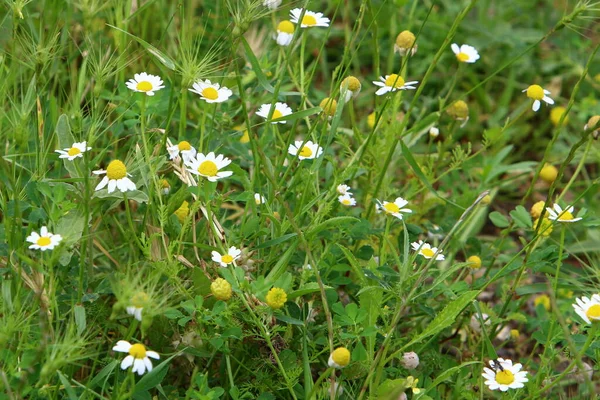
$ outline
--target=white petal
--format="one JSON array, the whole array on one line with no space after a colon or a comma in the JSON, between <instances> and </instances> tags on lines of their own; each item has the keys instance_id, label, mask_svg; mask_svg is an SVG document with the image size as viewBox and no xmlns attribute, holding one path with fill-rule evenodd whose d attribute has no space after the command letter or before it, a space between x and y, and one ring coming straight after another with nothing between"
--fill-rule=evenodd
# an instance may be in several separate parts
<instances>
[{"instance_id":1,"label":"white petal","mask_svg":"<svg viewBox=\"0 0 600 400\"><path fill-rule=\"evenodd\" d=\"M156 359L160 359L160 355L157 352L153 351L147 351L146 354L149 357Z\"/></svg>"},{"instance_id":2,"label":"white petal","mask_svg":"<svg viewBox=\"0 0 600 400\"><path fill-rule=\"evenodd\" d=\"M117 343L112 349L113 351L122 352L128 353L132 345L128 342L124 340L121 340L117 342Z\"/></svg>"},{"instance_id":3,"label":"white petal","mask_svg":"<svg viewBox=\"0 0 600 400\"><path fill-rule=\"evenodd\" d=\"M541 104L539 100L535 100L533 103L532 108L533 111L536 112L539 110Z\"/></svg>"},{"instance_id":4,"label":"white petal","mask_svg":"<svg viewBox=\"0 0 600 400\"><path fill-rule=\"evenodd\" d=\"M118 181L114 179L110 179L108 183L108 193L111 193L115 191L115 187L116 188L119 181Z\"/></svg>"},{"instance_id":5,"label":"white petal","mask_svg":"<svg viewBox=\"0 0 600 400\"><path fill-rule=\"evenodd\" d=\"M126 369L130 367L133 363L134 361L134 357L130 355L128 355L128 356L124 358L121 364L121 369L125 370Z\"/></svg>"},{"instance_id":6,"label":"white petal","mask_svg":"<svg viewBox=\"0 0 600 400\"><path fill-rule=\"evenodd\" d=\"M96 187L95 190L96 191L103 189L108 184L109 180L109 179L106 175Z\"/></svg>"}]
</instances>

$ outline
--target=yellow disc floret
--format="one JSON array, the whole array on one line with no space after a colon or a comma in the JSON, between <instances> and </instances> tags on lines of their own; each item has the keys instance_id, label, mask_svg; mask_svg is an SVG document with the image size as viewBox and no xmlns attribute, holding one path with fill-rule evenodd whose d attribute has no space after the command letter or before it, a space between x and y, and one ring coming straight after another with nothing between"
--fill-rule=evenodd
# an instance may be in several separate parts
<instances>
[{"instance_id":1,"label":"yellow disc floret","mask_svg":"<svg viewBox=\"0 0 600 400\"><path fill-rule=\"evenodd\" d=\"M473 269L477 269L481 268L482 264L482 261L480 257L476 255L471 255L473 256L468 257L466 261L469 263L469 267Z\"/></svg>"},{"instance_id":2,"label":"yellow disc floret","mask_svg":"<svg viewBox=\"0 0 600 400\"><path fill-rule=\"evenodd\" d=\"M38 239L37 238L36 244L41 247L43 247L47 246L51 244L51 240L49 237L45 237L43 236Z\"/></svg>"},{"instance_id":3,"label":"yellow disc floret","mask_svg":"<svg viewBox=\"0 0 600 400\"><path fill-rule=\"evenodd\" d=\"M125 178L127 174L127 170L125 164L119 160L113 160L108 164L106 175L111 180L116 180L120 179Z\"/></svg>"},{"instance_id":4,"label":"yellow disc floret","mask_svg":"<svg viewBox=\"0 0 600 400\"><path fill-rule=\"evenodd\" d=\"M541 100L543 99L545 95L544 91L542 87L538 85L533 85L529 86L526 92L527 96L532 99L535 100Z\"/></svg>"},{"instance_id":5,"label":"yellow disc floret","mask_svg":"<svg viewBox=\"0 0 600 400\"><path fill-rule=\"evenodd\" d=\"M558 106L551 109L550 113L550 117L549 117L551 122L554 126L558 126L561 118L566 111L566 108L562 106ZM566 115L563 120L563 125L567 124L569 119Z\"/></svg>"},{"instance_id":6,"label":"yellow disc floret","mask_svg":"<svg viewBox=\"0 0 600 400\"><path fill-rule=\"evenodd\" d=\"M342 88L347 87L347 90L354 91L360 90L361 86L360 82L357 78L353 76L349 76L342 81L341 86Z\"/></svg>"},{"instance_id":7,"label":"yellow disc floret","mask_svg":"<svg viewBox=\"0 0 600 400\"><path fill-rule=\"evenodd\" d=\"M221 260L221 262L228 264L232 262L233 262L233 256L226 254L227 255L222 255Z\"/></svg>"},{"instance_id":8,"label":"yellow disc floret","mask_svg":"<svg viewBox=\"0 0 600 400\"><path fill-rule=\"evenodd\" d=\"M504 369L504 370L496 372L496 382L502 385L509 385L513 383L515 379L514 378L514 374L510 371L506 369Z\"/></svg>"},{"instance_id":9,"label":"yellow disc floret","mask_svg":"<svg viewBox=\"0 0 600 400\"><path fill-rule=\"evenodd\" d=\"M337 109L337 101L334 99L328 97L326 98L325 98L321 101L320 106L323 110L324 114L330 117L334 116Z\"/></svg>"},{"instance_id":10,"label":"yellow disc floret","mask_svg":"<svg viewBox=\"0 0 600 400\"><path fill-rule=\"evenodd\" d=\"M447 109L447 113L452 117L455 119L460 120L465 120L469 115L469 111L467 103L461 100L457 100Z\"/></svg>"},{"instance_id":11,"label":"yellow disc floret","mask_svg":"<svg viewBox=\"0 0 600 400\"><path fill-rule=\"evenodd\" d=\"M421 254L426 257L429 258L433 257L435 253L434 252L431 248L422 248L420 251Z\"/></svg>"},{"instance_id":12,"label":"yellow disc floret","mask_svg":"<svg viewBox=\"0 0 600 400\"><path fill-rule=\"evenodd\" d=\"M274 309L279 309L283 307L287 300L287 295L284 290L280 288L275 287L270 289L266 296L266 302L268 306Z\"/></svg>"},{"instance_id":13,"label":"yellow disc floret","mask_svg":"<svg viewBox=\"0 0 600 400\"><path fill-rule=\"evenodd\" d=\"M347 348L343 347L339 347L334 350L331 354L331 358L335 364L339 365L340 367L344 367L348 365L350 362L351 354L349 350Z\"/></svg>"},{"instance_id":14,"label":"yellow disc floret","mask_svg":"<svg viewBox=\"0 0 600 400\"><path fill-rule=\"evenodd\" d=\"M282 112L276 109L276 111L275 109L272 115L272 119L277 119L282 117L283 116Z\"/></svg>"},{"instance_id":15,"label":"yellow disc floret","mask_svg":"<svg viewBox=\"0 0 600 400\"><path fill-rule=\"evenodd\" d=\"M81 151L80 149L76 147L71 147L67 152L67 153L69 156L73 156L77 155L81 153Z\"/></svg>"},{"instance_id":16,"label":"yellow disc floret","mask_svg":"<svg viewBox=\"0 0 600 400\"><path fill-rule=\"evenodd\" d=\"M153 88L152 84L150 82L146 81L142 81L138 83L136 87L138 91L146 92L151 91Z\"/></svg>"},{"instance_id":17,"label":"yellow disc floret","mask_svg":"<svg viewBox=\"0 0 600 400\"><path fill-rule=\"evenodd\" d=\"M545 164L545 165L541 170L539 176L542 180L549 184L553 183L556 179L558 175L558 169L552 165L550 164Z\"/></svg>"},{"instance_id":18,"label":"yellow disc floret","mask_svg":"<svg viewBox=\"0 0 600 400\"><path fill-rule=\"evenodd\" d=\"M534 307L537 307L538 305L542 305L545 310L549 311L551 307L551 301L549 296L545 294L542 294L534 299Z\"/></svg>"},{"instance_id":19,"label":"yellow disc floret","mask_svg":"<svg viewBox=\"0 0 600 400\"><path fill-rule=\"evenodd\" d=\"M197 170L201 175L205 176L212 177L216 176L218 172L218 168L216 164L212 161L208 160L206 160L200 164Z\"/></svg>"},{"instance_id":20,"label":"yellow disc floret","mask_svg":"<svg viewBox=\"0 0 600 400\"><path fill-rule=\"evenodd\" d=\"M216 299L220 300L225 301L229 300L232 296L232 288L231 284L222 278L218 278L212 282L210 288L213 295Z\"/></svg>"},{"instance_id":21,"label":"yellow disc floret","mask_svg":"<svg viewBox=\"0 0 600 400\"><path fill-rule=\"evenodd\" d=\"M302 24L308 26L313 26L317 24L317 21L315 17L311 15L304 15L303 19L302 20Z\"/></svg>"},{"instance_id":22,"label":"yellow disc floret","mask_svg":"<svg viewBox=\"0 0 600 400\"><path fill-rule=\"evenodd\" d=\"M294 25L288 20L284 20L279 23L277 27L277 31L285 33L292 34L294 33Z\"/></svg>"},{"instance_id":23,"label":"yellow disc floret","mask_svg":"<svg viewBox=\"0 0 600 400\"><path fill-rule=\"evenodd\" d=\"M545 218L543 219L542 219L540 227L539 227L538 231L543 237L547 237L551 234L553 230L552 223L549 219ZM540 222L539 218L534 220L533 226L535 230Z\"/></svg>"},{"instance_id":24,"label":"yellow disc floret","mask_svg":"<svg viewBox=\"0 0 600 400\"><path fill-rule=\"evenodd\" d=\"M144 345L139 343L131 346L128 353L136 359L144 359L146 356L146 349Z\"/></svg>"},{"instance_id":25,"label":"yellow disc floret","mask_svg":"<svg viewBox=\"0 0 600 400\"><path fill-rule=\"evenodd\" d=\"M405 49L405 50L409 49L413 47L416 39L415 35L411 32L407 30L400 32L397 37L395 43L398 49Z\"/></svg>"},{"instance_id":26,"label":"yellow disc floret","mask_svg":"<svg viewBox=\"0 0 600 400\"><path fill-rule=\"evenodd\" d=\"M183 201L182 205L174 212L180 223L184 222L189 213L189 204L187 201Z\"/></svg>"},{"instance_id":27,"label":"yellow disc floret","mask_svg":"<svg viewBox=\"0 0 600 400\"><path fill-rule=\"evenodd\" d=\"M599 304L595 304L588 308L586 312L586 316L591 320L600 320L600 306Z\"/></svg>"},{"instance_id":28,"label":"yellow disc floret","mask_svg":"<svg viewBox=\"0 0 600 400\"><path fill-rule=\"evenodd\" d=\"M399 206L394 203L390 203L388 202L382 207L384 208L386 212L391 213L391 214L398 213L400 210Z\"/></svg>"},{"instance_id":29,"label":"yellow disc floret","mask_svg":"<svg viewBox=\"0 0 600 400\"><path fill-rule=\"evenodd\" d=\"M214 100L218 99L218 92L215 88L211 87L206 87L202 92L202 96L210 100Z\"/></svg>"},{"instance_id":30,"label":"yellow disc floret","mask_svg":"<svg viewBox=\"0 0 600 400\"><path fill-rule=\"evenodd\" d=\"M304 145L298 154L303 157L307 157L307 158L312 156L313 152L310 147Z\"/></svg>"},{"instance_id":31,"label":"yellow disc floret","mask_svg":"<svg viewBox=\"0 0 600 400\"><path fill-rule=\"evenodd\" d=\"M148 302L149 301L149 297L146 293L142 291L137 293L132 297L131 302L132 305L138 308L144 307Z\"/></svg>"},{"instance_id":32,"label":"yellow disc floret","mask_svg":"<svg viewBox=\"0 0 600 400\"><path fill-rule=\"evenodd\" d=\"M180 141L178 145L178 150L181 151L187 151L192 149L190 148L192 148L190 143L186 141Z\"/></svg>"},{"instance_id":33,"label":"yellow disc floret","mask_svg":"<svg viewBox=\"0 0 600 400\"><path fill-rule=\"evenodd\" d=\"M541 215L544 210L545 201L538 201L532 206L530 210L530 214L532 218L536 219L540 218Z\"/></svg>"},{"instance_id":34,"label":"yellow disc floret","mask_svg":"<svg viewBox=\"0 0 600 400\"><path fill-rule=\"evenodd\" d=\"M404 86L405 80L400 76L396 74L390 74L385 81L385 85L389 87L398 88L402 88L400 87Z\"/></svg>"},{"instance_id":35,"label":"yellow disc floret","mask_svg":"<svg viewBox=\"0 0 600 400\"><path fill-rule=\"evenodd\" d=\"M469 55L463 52L458 52L460 53L456 54L456 58L457 58L459 62L465 62L469 60Z\"/></svg>"},{"instance_id":36,"label":"yellow disc floret","mask_svg":"<svg viewBox=\"0 0 600 400\"><path fill-rule=\"evenodd\" d=\"M373 112L367 116L367 124L371 130L372 129L373 129L375 125L376 119L376 114L377 113Z\"/></svg>"}]
</instances>

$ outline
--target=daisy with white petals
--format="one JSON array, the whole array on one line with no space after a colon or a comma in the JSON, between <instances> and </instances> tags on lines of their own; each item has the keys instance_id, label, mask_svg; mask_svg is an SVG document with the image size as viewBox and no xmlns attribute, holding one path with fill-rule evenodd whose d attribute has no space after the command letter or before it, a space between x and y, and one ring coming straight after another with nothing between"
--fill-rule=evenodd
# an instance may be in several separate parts
<instances>
[{"instance_id":1,"label":"daisy with white petals","mask_svg":"<svg viewBox=\"0 0 600 400\"><path fill-rule=\"evenodd\" d=\"M289 20L284 20L279 23L277 27L277 32L276 41L278 45L283 46L288 46L291 42L294 35L294 26Z\"/></svg>"},{"instance_id":2,"label":"daisy with white petals","mask_svg":"<svg viewBox=\"0 0 600 400\"><path fill-rule=\"evenodd\" d=\"M70 148L66 148L63 150L56 150L54 151L60 154L59 158L64 159L68 159L68 161L72 161L76 158L83 158L83 153L87 151L91 150L91 147L87 147L86 141L81 142L75 142Z\"/></svg>"},{"instance_id":3,"label":"daisy with white petals","mask_svg":"<svg viewBox=\"0 0 600 400\"><path fill-rule=\"evenodd\" d=\"M482 376L486 379L484 383L488 386L490 390L498 390L505 392L509 389L518 389L524 387L524 383L528 382L527 371L522 371L522 365L519 363L513 365L512 361L508 359L499 358L496 360L490 360L490 368L485 367Z\"/></svg>"},{"instance_id":4,"label":"daisy with white petals","mask_svg":"<svg viewBox=\"0 0 600 400\"><path fill-rule=\"evenodd\" d=\"M302 19L301 24L301 28L316 27L328 27L330 22L329 18L323 16L323 13L318 12L314 12L306 10ZM299 20L303 10L302 8L297 8L290 11L290 18L291 22L296 24L300 23Z\"/></svg>"},{"instance_id":5,"label":"daisy with white petals","mask_svg":"<svg viewBox=\"0 0 600 400\"><path fill-rule=\"evenodd\" d=\"M444 260L445 256L440 252L438 253L438 249L437 247L433 247L429 244L420 240L417 242L413 242L411 245L413 249L417 251L422 256L427 259L430 259L437 253L435 260L440 261Z\"/></svg>"},{"instance_id":6,"label":"daisy with white petals","mask_svg":"<svg viewBox=\"0 0 600 400\"><path fill-rule=\"evenodd\" d=\"M225 178L230 176L234 173L231 171L219 171L223 168L227 166L231 163L231 160L221 155L215 156L215 152L211 152L206 155L199 153L185 162L189 172L207 178L210 182L215 182L219 179Z\"/></svg>"},{"instance_id":7,"label":"daisy with white petals","mask_svg":"<svg viewBox=\"0 0 600 400\"><path fill-rule=\"evenodd\" d=\"M196 156L197 150L187 141L182 141L177 144L167 148L171 161L181 155L181 156L185 162Z\"/></svg>"},{"instance_id":8,"label":"daisy with white petals","mask_svg":"<svg viewBox=\"0 0 600 400\"><path fill-rule=\"evenodd\" d=\"M378 214L382 211L395 217L399 219L403 219L403 213L412 213L412 210L404 208L409 202L401 197L397 197L394 202L389 202L385 201L381 202L377 199L377 205L376 205Z\"/></svg>"},{"instance_id":9,"label":"daisy with white petals","mask_svg":"<svg viewBox=\"0 0 600 400\"><path fill-rule=\"evenodd\" d=\"M352 190L349 186L344 184L341 184L337 186L336 191L341 195L351 194L351 190Z\"/></svg>"},{"instance_id":10,"label":"daisy with white petals","mask_svg":"<svg viewBox=\"0 0 600 400\"><path fill-rule=\"evenodd\" d=\"M347 194L339 196L338 199L338 200L342 205L347 206L354 206L356 205L356 201L349 192Z\"/></svg>"},{"instance_id":11,"label":"daisy with white petals","mask_svg":"<svg viewBox=\"0 0 600 400\"><path fill-rule=\"evenodd\" d=\"M49 232L46 226L43 226L40 230L39 234L36 232L32 232L26 239L27 242L32 243L29 247L29 249L40 250L45 251L54 249L59 244L62 239L62 236L58 234L53 234Z\"/></svg>"},{"instance_id":12,"label":"daisy with white petals","mask_svg":"<svg viewBox=\"0 0 600 400\"><path fill-rule=\"evenodd\" d=\"M142 313L144 308L149 301L149 296L144 292L138 292L131 298L130 305L126 307L127 314L134 316L138 321L142 321Z\"/></svg>"},{"instance_id":13,"label":"daisy with white petals","mask_svg":"<svg viewBox=\"0 0 600 400\"><path fill-rule=\"evenodd\" d=\"M413 90L417 88L413 85L417 85L418 81L413 81L407 82L400 76L396 74L392 74L390 75L386 75L385 78L382 76L380 77L380 81L372 81L377 86L381 87L376 91L376 95L383 95L389 92L393 92L399 90Z\"/></svg>"},{"instance_id":14,"label":"daisy with white petals","mask_svg":"<svg viewBox=\"0 0 600 400\"><path fill-rule=\"evenodd\" d=\"M275 105L275 109L272 114L271 118L272 124L278 124L276 123L285 124L287 121L275 121L278 119L291 114L293 110L285 103L281 102L277 102ZM271 110L271 104L263 104L256 113L256 115L260 116L267 119Z\"/></svg>"},{"instance_id":15,"label":"daisy with white petals","mask_svg":"<svg viewBox=\"0 0 600 400\"><path fill-rule=\"evenodd\" d=\"M129 89L138 92L142 92L149 96L154 96L154 92L159 90L165 87L161 78L158 76L147 74L146 72L142 72L142 73L134 75L134 79L130 79L126 84Z\"/></svg>"},{"instance_id":16,"label":"daisy with white petals","mask_svg":"<svg viewBox=\"0 0 600 400\"><path fill-rule=\"evenodd\" d=\"M548 96L551 92L542 88L541 86L537 85L531 85L526 89L521 92L526 92L527 97L534 100L532 107L532 111L537 112L541 105L541 100L550 105L554 104L554 101Z\"/></svg>"},{"instance_id":17,"label":"daisy with white petals","mask_svg":"<svg viewBox=\"0 0 600 400\"><path fill-rule=\"evenodd\" d=\"M591 299L591 300L587 297L576 298L576 304L572 304L575 311L586 323L590 324L594 322L600 321L600 294L594 294Z\"/></svg>"},{"instance_id":18,"label":"daisy with white petals","mask_svg":"<svg viewBox=\"0 0 600 400\"><path fill-rule=\"evenodd\" d=\"M231 246L226 254L221 255L218 251L211 251L212 260L218 263L223 267L228 267L226 266L239 258L241 254L241 250L236 248L235 246Z\"/></svg>"},{"instance_id":19,"label":"daisy with white petals","mask_svg":"<svg viewBox=\"0 0 600 400\"><path fill-rule=\"evenodd\" d=\"M119 340L112 350L129 354L121 363L121 368L125 370L133 365L132 372L137 372L139 376L143 374L147 371L150 372L153 368L150 358L161 359L158 353L153 351L147 350L145 346L142 343L132 344L124 340Z\"/></svg>"},{"instance_id":20,"label":"daisy with white petals","mask_svg":"<svg viewBox=\"0 0 600 400\"><path fill-rule=\"evenodd\" d=\"M310 141L305 142L301 141L295 141L295 143L289 145L288 152L290 154L296 156L301 160L309 159L313 159L317 158L321 156L323 152L323 148L309 140Z\"/></svg>"},{"instance_id":21,"label":"daisy with white petals","mask_svg":"<svg viewBox=\"0 0 600 400\"><path fill-rule=\"evenodd\" d=\"M451 46L451 48L459 62L471 63L475 63L480 57L476 49L469 45L464 44L459 47L457 44L453 43Z\"/></svg>"},{"instance_id":22,"label":"daisy with white petals","mask_svg":"<svg viewBox=\"0 0 600 400\"><path fill-rule=\"evenodd\" d=\"M108 193L111 193L118 189L122 192L137 190L134 182L127 177L131 176L127 171L125 164L119 160L112 160L109 164L106 170L98 170L92 172L97 175L107 174L96 187L95 191L101 190L108 185Z\"/></svg>"},{"instance_id":23,"label":"daisy with white petals","mask_svg":"<svg viewBox=\"0 0 600 400\"><path fill-rule=\"evenodd\" d=\"M282 1L283 0L263 0L263 6L267 7L272 10L276 9L281 5Z\"/></svg>"},{"instance_id":24,"label":"daisy with white petals","mask_svg":"<svg viewBox=\"0 0 600 400\"><path fill-rule=\"evenodd\" d=\"M260 205L266 203L266 198L260 194L259 193L255 193L254 196L254 198L256 205Z\"/></svg>"},{"instance_id":25,"label":"daisy with white petals","mask_svg":"<svg viewBox=\"0 0 600 400\"><path fill-rule=\"evenodd\" d=\"M553 221L570 223L575 222L582 220L582 218L575 218L573 215L574 211L574 207L568 206L563 210L559 204L554 204L553 208L547 207L546 210L548 213L548 219Z\"/></svg>"},{"instance_id":26,"label":"daisy with white petals","mask_svg":"<svg viewBox=\"0 0 600 400\"><path fill-rule=\"evenodd\" d=\"M195 82L192 86L194 88L188 90L199 95L200 95L201 99L206 101L208 103L219 103L224 102L230 98L233 93L230 89L226 87L222 87L217 83L211 83L211 81L207 79L208 80Z\"/></svg>"}]
</instances>

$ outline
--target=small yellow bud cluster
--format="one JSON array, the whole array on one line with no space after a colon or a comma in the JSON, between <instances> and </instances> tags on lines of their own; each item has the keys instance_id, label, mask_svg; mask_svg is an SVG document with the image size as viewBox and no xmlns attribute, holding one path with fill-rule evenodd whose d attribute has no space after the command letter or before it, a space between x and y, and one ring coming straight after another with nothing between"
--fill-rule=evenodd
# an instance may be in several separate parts
<instances>
[{"instance_id":1,"label":"small yellow bud cluster","mask_svg":"<svg viewBox=\"0 0 600 400\"><path fill-rule=\"evenodd\" d=\"M270 289L266 296L266 302L268 306L274 309L281 309L285 304L287 300L287 295L284 290L280 288L275 287Z\"/></svg>"},{"instance_id":2,"label":"small yellow bud cluster","mask_svg":"<svg viewBox=\"0 0 600 400\"><path fill-rule=\"evenodd\" d=\"M229 300L232 296L232 288L231 284L222 278L218 278L212 282L210 288L211 292L216 299L220 300L225 301Z\"/></svg>"}]
</instances>

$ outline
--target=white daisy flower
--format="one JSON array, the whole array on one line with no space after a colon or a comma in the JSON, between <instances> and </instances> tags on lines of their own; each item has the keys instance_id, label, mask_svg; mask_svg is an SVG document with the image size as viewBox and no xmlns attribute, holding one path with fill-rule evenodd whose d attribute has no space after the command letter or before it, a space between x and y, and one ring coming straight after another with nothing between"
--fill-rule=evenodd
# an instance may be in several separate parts
<instances>
[{"instance_id":1,"label":"white daisy flower","mask_svg":"<svg viewBox=\"0 0 600 400\"><path fill-rule=\"evenodd\" d=\"M509 389L518 389L524 387L524 383L528 382L527 375L528 371L521 371L522 365L519 363L513 365L512 361L507 359L499 358L495 361L490 361L491 369L484 366L484 371L481 375L486 379L485 383L489 388L491 390L498 390L505 392Z\"/></svg>"},{"instance_id":2,"label":"white daisy flower","mask_svg":"<svg viewBox=\"0 0 600 400\"><path fill-rule=\"evenodd\" d=\"M215 156L215 152L209 152L206 156L202 153L198 153L196 157L192 157L187 161L184 160L189 172L194 174L205 177L211 182L215 182L219 179L228 177L232 175L233 171L219 171L223 168L227 166L231 163L231 160L221 155Z\"/></svg>"},{"instance_id":3,"label":"white daisy flower","mask_svg":"<svg viewBox=\"0 0 600 400\"><path fill-rule=\"evenodd\" d=\"M131 301L131 305L126 308L127 313L132 316L139 321L142 321L142 312L145 306L149 300L149 296L144 292L138 292L132 297Z\"/></svg>"},{"instance_id":4,"label":"white daisy flower","mask_svg":"<svg viewBox=\"0 0 600 400\"><path fill-rule=\"evenodd\" d=\"M534 100L532 107L532 111L537 112L541 105L541 100L550 105L554 104L554 101L548 96L551 92L542 88L541 86L537 85L531 85L526 89L521 92L526 92L526 96Z\"/></svg>"},{"instance_id":5,"label":"white daisy flower","mask_svg":"<svg viewBox=\"0 0 600 400\"><path fill-rule=\"evenodd\" d=\"M145 93L149 96L154 96L154 92L159 90L165 87L161 78L158 76L147 74L146 72L142 72L142 73L134 75L134 79L130 79L126 84L129 89L137 92L141 92Z\"/></svg>"},{"instance_id":6,"label":"white daisy flower","mask_svg":"<svg viewBox=\"0 0 600 400\"><path fill-rule=\"evenodd\" d=\"M239 258L241 254L241 250L236 248L235 246L231 246L226 254L221 255L218 251L211 251L212 260L218 263L223 267L228 267L226 266Z\"/></svg>"},{"instance_id":7,"label":"white daisy flower","mask_svg":"<svg viewBox=\"0 0 600 400\"><path fill-rule=\"evenodd\" d=\"M350 193L352 189L347 185L343 184L341 184L337 186L336 191L341 195L352 194Z\"/></svg>"},{"instance_id":8,"label":"white daisy flower","mask_svg":"<svg viewBox=\"0 0 600 400\"><path fill-rule=\"evenodd\" d=\"M91 150L91 147L87 147L86 141L81 142L77 142L73 143L72 147L61 150L56 150L54 151L60 154L59 158L63 159L65 158L71 161L79 157L83 158L83 153L87 151Z\"/></svg>"},{"instance_id":9,"label":"white daisy flower","mask_svg":"<svg viewBox=\"0 0 600 400\"><path fill-rule=\"evenodd\" d=\"M586 323L590 324L593 322L600 321L600 294L594 294L591 299L591 300L587 297L576 298L576 304L572 304L575 311Z\"/></svg>"},{"instance_id":10,"label":"white daisy flower","mask_svg":"<svg viewBox=\"0 0 600 400\"><path fill-rule=\"evenodd\" d=\"M361 90L362 86L360 82L356 77L352 76L348 76L341 82L340 87L340 93L344 98L346 103L352 98L357 97Z\"/></svg>"},{"instance_id":11,"label":"white daisy flower","mask_svg":"<svg viewBox=\"0 0 600 400\"><path fill-rule=\"evenodd\" d=\"M260 194L259 193L255 193L254 196L254 198L256 205L265 204L266 202L266 198Z\"/></svg>"},{"instance_id":12,"label":"white daisy flower","mask_svg":"<svg viewBox=\"0 0 600 400\"><path fill-rule=\"evenodd\" d=\"M340 369L345 367L350 364L351 358L351 353L347 348L343 347L338 347L331 353L328 362L328 366L332 368Z\"/></svg>"},{"instance_id":13,"label":"white daisy flower","mask_svg":"<svg viewBox=\"0 0 600 400\"><path fill-rule=\"evenodd\" d=\"M427 259L431 259L438 251L438 247L433 247L429 244L420 240L417 242L413 242L411 245L413 249L417 251L422 256ZM445 256L440 252L436 256L435 260L440 261L444 260Z\"/></svg>"},{"instance_id":14,"label":"white daisy flower","mask_svg":"<svg viewBox=\"0 0 600 400\"><path fill-rule=\"evenodd\" d=\"M403 207L407 205L409 201L407 201L401 197L397 197L394 202L389 202L385 201L381 202L377 199L377 205L376 205L378 214L382 211L395 217L399 219L403 219L403 213L412 213L412 210Z\"/></svg>"},{"instance_id":15,"label":"white daisy flower","mask_svg":"<svg viewBox=\"0 0 600 400\"><path fill-rule=\"evenodd\" d=\"M133 345L125 340L121 340L113 347L113 351L129 353L121 363L121 368L125 370L133 365L132 372L136 372L140 375L144 374L147 369L149 373L153 368L152 363L149 358L160 359L159 353L153 351L147 350L143 344L137 343Z\"/></svg>"},{"instance_id":16,"label":"white daisy flower","mask_svg":"<svg viewBox=\"0 0 600 400\"><path fill-rule=\"evenodd\" d=\"M582 220L582 218L574 218L573 214L574 212L574 207L568 206L563 210L559 204L554 204L553 208L547 207L546 210L548 213L548 219L553 221L570 223L575 222Z\"/></svg>"},{"instance_id":17,"label":"white daisy flower","mask_svg":"<svg viewBox=\"0 0 600 400\"><path fill-rule=\"evenodd\" d=\"M288 153L295 156L298 156L299 160L312 159L317 158L321 156L323 152L323 148L309 140L310 141L305 142L301 141L295 141L295 143L289 145L288 149Z\"/></svg>"},{"instance_id":18,"label":"white daisy flower","mask_svg":"<svg viewBox=\"0 0 600 400\"><path fill-rule=\"evenodd\" d=\"M62 236L58 234L53 234L49 232L46 226L42 226L39 234L36 232L32 232L26 239L27 242L32 243L29 247L29 249L40 250L44 251L53 249L61 242Z\"/></svg>"},{"instance_id":19,"label":"white daisy flower","mask_svg":"<svg viewBox=\"0 0 600 400\"><path fill-rule=\"evenodd\" d=\"M283 46L288 46L291 42L294 35L294 25L288 20L284 20L279 23L277 27L277 32L276 41L278 45Z\"/></svg>"},{"instance_id":20,"label":"white daisy flower","mask_svg":"<svg viewBox=\"0 0 600 400\"><path fill-rule=\"evenodd\" d=\"M277 102L275 105L275 109L272 115L271 120L273 124L278 124L276 123L285 124L287 121L276 121L277 119L292 114L292 109L285 103L281 102ZM256 115L260 116L267 119L271 110L271 104L263 104L256 113Z\"/></svg>"},{"instance_id":21,"label":"white daisy flower","mask_svg":"<svg viewBox=\"0 0 600 400\"><path fill-rule=\"evenodd\" d=\"M440 132L438 128L434 126L430 128L429 133L430 137L434 138L438 137Z\"/></svg>"},{"instance_id":22,"label":"white daisy flower","mask_svg":"<svg viewBox=\"0 0 600 400\"><path fill-rule=\"evenodd\" d=\"M107 174L96 187L95 191L101 190L108 185L108 193L114 192L116 188L123 192L136 190L136 185L127 176L131 176L127 171L125 164L119 160L112 160L109 164L106 170L98 170L92 172L97 175Z\"/></svg>"},{"instance_id":23,"label":"white daisy flower","mask_svg":"<svg viewBox=\"0 0 600 400\"><path fill-rule=\"evenodd\" d=\"M457 44L453 43L451 46L451 48L459 62L471 63L475 63L480 57L476 49L469 45L464 44L459 47Z\"/></svg>"},{"instance_id":24,"label":"white daisy flower","mask_svg":"<svg viewBox=\"0 0 600 400\"><path fill-rule=\"evenodd\" d=\"M201 96L201 99L206 101L208 103L219 103L224 102L230 98L233 93L230 89L226 87L222 87L217 83L212 83L208 79L204 81L201 80L192 84L193 88L188 90Z\"/></svg>"},{"instance_id":25,"label":"white daisy flower","mask_svg":"<svg viewBox=\"0 0 600 400\"><path fill-rule=\"evenodd\" d=\"M383 95L389 92L393 92L399 90L413 90L417 88L413 85L417 85L418 81L413 81L407 82L400 76L396 74L392 74L390 75L386 75L385 78L382 76L380 77L380 81L372 81L377 86L381 87L376 91L376 95Z\"/></svg>"},{"instance_id":26,"label":"white daisy flower","mask_svg":"<svg viewBox=\"0 0 600 400\"><path fill-rule=\"evenodd\" d=\"M268 7L268 8L273 10L278 8L281 5L282 1L283 0L263 0L263 6Z\"/></svg>"},{"instance_id":27,"label":"white daisy flower","mask_svg":"<svg viewBox=\"0 0 600 400\"><path fill-rule=\"evenodd\" d=\"M349 192L347 194L339 196L338 199L338 200L342 205L347 206L354 206L356 205L356 201Z\"/></svg>"},{"instance_id":28,"label":"white daisy flower","mask_svg":"<svg viewBox=\"0 0 600 400\"><path fill-rule=\"evenodd\" d=\"M184 161L189 160L197 155L197 150L187 141L182 141L177 144L167 148L171 161L181 155Z\"/></svg>"},{"instance_id":29,"label":"white daisy flower","mask_svg":"<svg viewBox=\"0 0 600 400\"><path fill-rule=\"evenodd\" d=\"M307 10L304 14L301 23L301 28L316 27L328 27L330 22L329 18L323 16L323 13L309 11ZM296 8L290 11L291 22L297 24L299 23L299 19L302 12L302 8Z\"/></svg>"}]
</instances>

